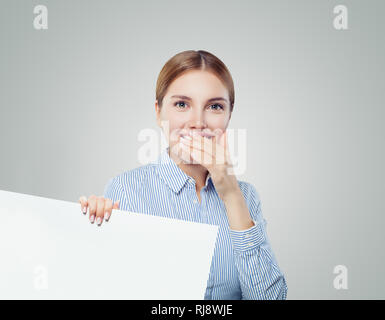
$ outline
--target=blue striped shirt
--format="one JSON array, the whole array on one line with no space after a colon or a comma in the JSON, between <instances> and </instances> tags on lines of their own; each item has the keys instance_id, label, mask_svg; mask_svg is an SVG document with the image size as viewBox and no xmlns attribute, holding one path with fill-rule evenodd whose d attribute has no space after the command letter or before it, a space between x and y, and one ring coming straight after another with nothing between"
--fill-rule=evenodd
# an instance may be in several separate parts
<instances>
[{"instance_id":1,"label":"blue striped shirt","mask_svg":"<svg viewBox=\"0 0 385 320\"><path fill-rule=\"evenodd\" d=\"M204 299L211 300L223 299L228 300L251 299L286 299L287 293L287 285L283 274L280 270L269 242L266 231L266 220L262 217L260 197L252 184L238 180L239 186L243 194L253 221L255 225L248 229L240 231L230 229L224 204L218 195L210 175L207 176L206 183L200 192L201 198L200 203L196 192L195 180L184 172L170 157L167 148L161 152L156 161L125 172L111 179L106 186L104 192L104 197L115 201L120 200L120 209L134 212L215 225L219 225L217 237Z\"/></svg>"}]
</instances>

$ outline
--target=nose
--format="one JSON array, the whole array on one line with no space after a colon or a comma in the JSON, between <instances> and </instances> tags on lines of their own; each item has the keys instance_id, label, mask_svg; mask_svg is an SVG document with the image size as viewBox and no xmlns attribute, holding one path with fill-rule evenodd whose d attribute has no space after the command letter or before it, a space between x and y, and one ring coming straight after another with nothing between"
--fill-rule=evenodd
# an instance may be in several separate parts
<instances>
[{"instance_id":1,"label":"nose","mask_svg":"<svg viewBox=\"0 0 385 320\"><path fill-rule=\"evenodd\" d=\"M191 129L203 129L207 128L207 124L204 118L204 116L202 112L194 112L196 113L192 114L188 122L188 128Z\"/></svg>"}]
</instances>

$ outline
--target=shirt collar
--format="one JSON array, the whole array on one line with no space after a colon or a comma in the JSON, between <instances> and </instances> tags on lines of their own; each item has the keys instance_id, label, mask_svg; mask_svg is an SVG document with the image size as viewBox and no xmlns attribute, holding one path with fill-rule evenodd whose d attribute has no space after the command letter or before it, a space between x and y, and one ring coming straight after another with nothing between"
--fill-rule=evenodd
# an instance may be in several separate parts
<instances>
[{"instance_id":1,"label":"shirt collar","mask_svg":"<svg viewBox=\"0 0 385 320\"><path fill-rule=\"evenodd\" d=\"M169 155L169 147L166 147L161 153L158 157L155 163L156 167L156 171L159 176L175 193L179 193L179 192L189 180L193 184L193 178L187 175L175 162ZM211 177L210 173L208 173L206 178L205 187L208 188L210 183Z\"/></svg>"}]
</instances>

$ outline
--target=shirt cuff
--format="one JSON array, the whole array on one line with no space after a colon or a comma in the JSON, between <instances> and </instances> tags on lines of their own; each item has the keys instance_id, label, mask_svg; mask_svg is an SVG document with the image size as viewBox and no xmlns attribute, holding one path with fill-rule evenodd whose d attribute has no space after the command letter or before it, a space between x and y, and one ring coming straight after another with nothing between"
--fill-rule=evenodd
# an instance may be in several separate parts
<instances>
[{"instance_id":1,"label":"shirt cuff","mask_svg":"<svg viewBox=\"0 0 385 320\"><path fill-rule=\"evenodd\" d=\"M253 220L255 225L245 230L235 230L229 229L230 235L235 252L240 253L244 252L251 251L259 247L265 240L263 229L263 223Z\"/></svg>"}]
</instances>

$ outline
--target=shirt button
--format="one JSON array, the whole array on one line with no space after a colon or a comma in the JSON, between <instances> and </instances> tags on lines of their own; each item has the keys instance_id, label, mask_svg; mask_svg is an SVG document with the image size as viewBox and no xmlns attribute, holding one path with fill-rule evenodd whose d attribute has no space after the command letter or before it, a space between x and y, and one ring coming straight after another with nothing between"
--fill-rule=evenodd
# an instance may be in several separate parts
<instances>
[{"instance_id":1,"label":"shirt button","mask_svg":"<svg viewBox=\"0 0 385 320\"><path fill-rule=\"evenodd\" d=\"M199 202L195 199L193 201L193 203L197 204L195 203Z\"/></svg>"},{"instance_id":2,"label":"shirt button","mask_svg":"<svg viewBox=\"0 0 385 320\"><path fill-rule=\"evenodd\" d=\"M252 242L248 243L248 246L251 247L255 244L254 243L250 243Z\"/></svg>"}]
</instances>

